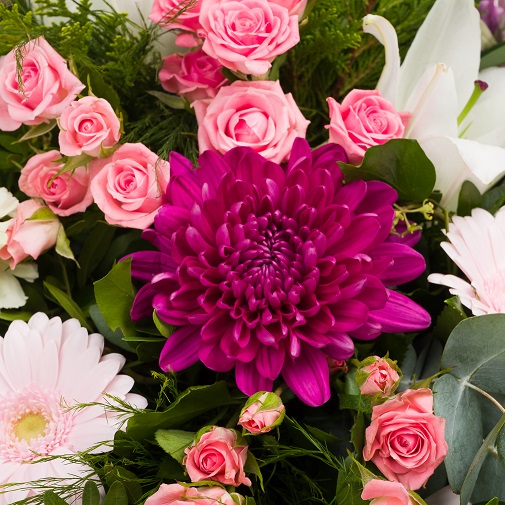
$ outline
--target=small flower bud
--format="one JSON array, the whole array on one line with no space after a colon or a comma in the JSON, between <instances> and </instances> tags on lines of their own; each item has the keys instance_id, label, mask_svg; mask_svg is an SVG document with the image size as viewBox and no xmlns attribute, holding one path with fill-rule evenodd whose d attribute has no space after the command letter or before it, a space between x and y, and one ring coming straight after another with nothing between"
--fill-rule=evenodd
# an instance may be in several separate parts
<instances>
[{"instance_id":1,"label":"small flower bud","mask_svg":"<svg viewBox=\"0 0 505 505\"><path fill-rule=\"evenodd\" d=\"M242 426L245 430L254 435L271 431L275 427L281 424L285 415L285 408L280 398L277 394L269 392L258 392L249 398L241 412L238 424Z\"/></svg>"},{"instance_id":2,"label":"small flower bud","mask_svg":"<svg viewBox=\"0 0 505 505\"><path fill-rule=\"evenodd\" d=\"M381 398L386 398L392 395L399 385L401 372L396 363L387 357L381 358L378 356L372 356L360 362L356 376L356 380L362 395L375 396Z\"/></svg>"}]
</instances>

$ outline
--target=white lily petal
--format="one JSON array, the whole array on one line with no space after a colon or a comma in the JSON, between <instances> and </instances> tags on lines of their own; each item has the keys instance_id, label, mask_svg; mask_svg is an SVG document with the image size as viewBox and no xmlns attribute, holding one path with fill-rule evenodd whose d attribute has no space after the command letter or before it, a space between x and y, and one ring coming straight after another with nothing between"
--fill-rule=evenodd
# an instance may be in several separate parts
<instances>
[{"instance_id":1,"label":"white lily petal","mask_svg":"<svg viewBox=\"0 0 505 505\"><path fill-rule=\"evenodd\" d=\"M38 268L36 263L32 262L24 262L16 265L15 269L12 272L16 277L24 279L28 282L32 282L38 278Z\"/></svg>"},{"instance_id":2,"label":"white lily petal","mask_svg":"<svg viewBox=\"0 0 505 505\"><path fill-rule=\"evenodd\" d=\"M418 138L440 136L458 136L457 118L458 114L458 107L456 93L456 87L452 70L444 64L429 65L413 91L405 108L412 113L404 136L408 138Z\"/></svg>"},{"instance_id":3,"label":"white lily petal","mask_svg":"<svg viewBox=\"0 0 505 505\"><path fill-rule=\"evenodd\" d=\"M451 210L456 210L459 192L464 181L469 179L482 192L499 179L505 172L505 149L497 146L483 144L471 140L445 137L434 137L419 140L421 146L428 157L434 165L436 170L436 181L435 188L443 193L441 204Z\"/></svg>"},{"instance_id":4,"label":"white lily petal","mask_svg":"<svg viewBox=\"0 0 505 505\"><path fill-rule=\"evenodd\" d=\"M5 216L14 214L16 210L19 203L18 199L13 196L12 193L8 191L5 187L0 187L0 218L4 218Z\"/></svg>"},{"instance_id":5,"label":"white lily petal","mask_svg":"<svg viewBox=\"0 0 505 505\"><path fill-rule=\"evenodd\" d=\"M479 74L479 79L488 84L488 88L484 91L461 125L460 129L462 133L461 137L479 141L486 144L490 144L505 147L505 125L504 121L505 113L505 68L492 67L485 70Z\"/></svg>"},{"instance_id":6,"label":"white lily petal","mask_svg":"<svg viewBox=\"0 0 505 505\"><path fill-rule=\"evenodd\" d=\"M417 33L401 67L397 102L395 104L398 110L404 110L409 97L427 66L433 64L444 63L453 70L456 83L459 109L462 110L473 90L473 82L478 73L480 61L480 17L473 0L437 0Z\"/></svg>"},{"instance_id":7,"label":"white lily petal","mask_svg":"<svg viewBox=\"0 0 505 505\"><path fill-rule=\"evenodd\" d=\"M384 97L395 105L397 95L400 69L400 59L398 43L396 31L390 22L381 16L369 14L363 18L363 31L372 35L385 47L385 65L378 83L376 87Z\"/></svg>"},{"instance_id":8,"label":"white lily petal","mask_svg":"<svg viewBox=\"0 0 505 505\"><path fill-rule=\"evenodd\" d=\"M26 304L27 298L19 282L12 274L12 273L8 268L8 264L0 260L0 309L12 309L21 307ZM3 269L7 266L7 270Z\"/></svg>"}]
</instances>

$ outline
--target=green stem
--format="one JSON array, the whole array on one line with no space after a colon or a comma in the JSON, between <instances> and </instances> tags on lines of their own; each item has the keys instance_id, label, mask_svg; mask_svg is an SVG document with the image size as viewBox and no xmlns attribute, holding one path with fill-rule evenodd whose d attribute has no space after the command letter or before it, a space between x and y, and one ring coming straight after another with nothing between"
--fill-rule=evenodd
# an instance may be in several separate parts
<instances>
[{"instance_id":1,"label":"green stem","mask_svg":"<svg viewBox=\"0 0 505 505\"><path fill-rule=\"evenodd\" d=\"M499 410L504 414L505 414L505 409L496 399L480 388L468 382L464 382L466 386L477 391L487 398L496 405Z\"/></svg>"}]
</instances>

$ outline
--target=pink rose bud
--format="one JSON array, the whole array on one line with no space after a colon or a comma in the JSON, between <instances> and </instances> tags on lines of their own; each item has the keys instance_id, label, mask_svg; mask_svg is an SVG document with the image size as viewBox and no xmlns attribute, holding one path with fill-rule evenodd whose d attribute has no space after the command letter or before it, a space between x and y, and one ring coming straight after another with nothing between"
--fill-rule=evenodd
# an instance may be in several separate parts
<instances>
[{"instance_id":1,"label":"pink rose bud","mask_svg":"<svg viewBox=\"0 0 505 505\"><path fill-rule=\"evenodd\" d=\"M100 155L101 150L110 149L116 145L120 137L120 121L108 101L104 99L91 96L87 96L69 104L63 111L59 120L60 131L59 136L60 152L67 156L77 156L83 153L95 157Z\"/></svg>"},{"instance_id":2,"label":"pink rose bud","mask_svg":"<svg viewBox=\"0 0 505 505\"><path fill-rule=\"evenodd\" d=\"M26 44L21 50L23 56L20 60L21 72L18 73L16 54L14 49L5 56L0 57L0 130L9 131L17 130L22 124L29 125L37 125L59 116L68 104L74 100L79 92L85 87L69 70L66 62L47 42L42 36Z\"/></svg>"},{"instance_id":3,"label":"pink rose bud","mask_svg":"<svg viewBox=\"0 0 505 505\"><path fill-rule=\"evenodd\" d=\"M191 102L200 99L213 98L220 87L229 82L223 75L221 71L223 67L219 62L199 49L194 52L190 52L183 55L177 54L173 54L163 58L163 64L159 76L160 82L163 88L170 93L174 93L186 98Z\"/></svg>"},{"instance_id":4,"label":"pink rose bud","mask_svg":"<svg viewBox=\"0 0 505 505\"><path fill-rule=\"evenodd\" d=\"M403 137L410 114L406 113L398 113L390 102L384 98L378 90L363 90L353 89L344 99L340 105L331 97L327 99L329 105L330 125L325 126L329 131L329 140L340 145L345 149L351 164L360 164L366 151L370 147L383 144L391 139Z\"/></svg>"},{"instance_id":5,"label":"pink rose bud","mask_svg":"<svg viewBox=\"0 0 505 505\"><path fill-rule=\"evenodd\" d=\"M281 424L285 415L285 408L280 398L277 394L269 392L258 392L249 398L241 412L238 424L242 426L248 432L255 435L271 431L275 427Z\"/></svg>"},{"instance_id":6,"label":"pink rose bud","mask_svg":"<svg viewBox=\"0 0 505 505\"><path fill-rule=\"evenodd\" d=\"M108 223L129 228L145 229L153 223L154 218L162 204L170 174L170 166L168 162L162 160L154 153L141 143L131 144L127 143L122 145L111 157L103 159L95 159L90 163L89 168L95 175L92 179L90 188L94 201L103 212Z\"/></svg>"},{"instance_id":7,"label":"pink rose bud","mask_svg":"<svg viewBox=\"0 0 505 505\"><path fill-rule=\"evenodd\" d=\"M10 260L9 265L12 271L19 262L28 257L36 258L45 251L56 244L60 227L60 223L56 216L30 220L36 212L45 209L52 214L47 208L34 200L28 200L20 203L17 208L17 213L16 217L2 224L6 228L0 230L5 232L6 240L0 249L0 259L6 260Z\"/></svg>"},{"instance_id":8,"label":"pink rose bud","mask_svg":"<svg viewBox=\"0 0 505 505\"><path fill-rule=\"evenodd\" d=\"M290 15L287 8L267 0L202 0L199 19L202 29L198 34L204 38L203 50L227 68L235 72L241 72L245 74L262 75L268 72L275 57L285 53L299 42L298 16Z\"/></svg>"},{"instance_id":9,"label":"pink rose bud","mask_svg":"<svg viewBox=\"0 0 505 505\"><path fill-rule=\"evenodd\" d=\"M330 357L326 355L326 359L328 363L330 375L333 375L339 372L346 374L348 371L348 366L346 360L338 360L331 358Z\"/></svg>"},{"instance_id":10,"label":"pink rose bud","mask_svg":"<svg viewBox=\"0 0 505 505\"><path fill-rule=\"evenodd\" d=\"M168 30L172 30L177 29L191 32L195 32L202 27L199 22L200 9L202 0L197 0L193 2L190 8L187 8L191 0L154 0L149 18L155 23L158 23ZM172 18L173 22L169 22Z\"/></svg>"},{"instance_id":11,"label":"pink rose bud","mask_svg":"<svg viewBox=\"0 0 505 505\"><path fill-rule=\"evenodd\" d=\"M393 482L376 479L368 481L364 487L361 497L364 500L372 500L369 505L417 505L410 496L406 488L398 482Z\"/></svg>"},{"instance_id":12,"label":"pink rose bud","mask_svg":"<svg viewBox=\"0 0 505 505\"><path fill-rule=\"evenodd\" d=\"M400 380L400 370L397 366L395 361L393 361L387 357L381 358L378 356L371 356L360 363L356 376L356 380L362 395L376 396L383 398L391 396L398 387Z\"/></svg>"},{"instance_id":13,"label":"pink rose bud","mask_svg":"<svg viewBox=\"0 0 505 505\"><path fill-rule=\"evenodd\" d=\"M198 482L204 480L212 480L227 485L237 486L241 484L252 486L251 481L245 476L244 467L247 457L248 447L235 430L215 426L195 440L193 445L185 449L185 456L183 460L187 472L192 482Z\"/></svg>"},{"instance_id":14,"label":"pink rose bud","mask_svg":"<svg viewBox=\"0 0 505 505\"><path fill-rule=\"evenodd\" d=\"M210 149L224 154L238 145L250 147L267 159L279 163L287 159L295 138L304 137L309 123L300 112L291 94L284 94L279 82L267 81L237 81L228 86L222 86L213 100L198 100L193 103L198 123L198 136L200 153Z\"/></svg>"},{"instance_id":15,"label":"pink rose bud","mask_svg":"<svg viewBox=\"0 0 505 505\"><path fill-rule=\"evenodd\" d=\"M189 487L178 484L162 484L156 493L155 493L146 500L145 505L179 505L185 503L196 505L242 505L246 502L243 497L236 493L229 493L223 488L219 486L211 487L202 486L200 487Z\"/></svg>"},{"instance_id":16,"label":"pink rose bud","mask_svg":"<svg viewBox=\"0 0 505 505\"><path fill-rule=\"evenodd\" d=\"M424 485L437 467L441 464L447 454L448 446L444 438L445 420L433 414L433 392L429 389L420 389L416 390L407 390L392 397L383 404L373 407L371 422L370 426L366 429L366 444L363 451L365 461L371 460L388 480L400 482L408 489L414 490L418 489Z\"/></svg>"},{"instance_id":17,"label":"pink rose bud","mask_svg":"<svg viewBox=\"0 0 505 505\"><path fill-rule=\"evenodd\" d=\"M57 151L53 150L48 152L34 155L21 171L19 182L19 189L32 198L41 198L55 214L61 216L68 216L78 212L83 212L93 201L89 187L90 183L90 172L84 167L78 167L74 171L55 176L63 167L65 163L57 161L63 156Z\"/></svg>"}]
</instances>

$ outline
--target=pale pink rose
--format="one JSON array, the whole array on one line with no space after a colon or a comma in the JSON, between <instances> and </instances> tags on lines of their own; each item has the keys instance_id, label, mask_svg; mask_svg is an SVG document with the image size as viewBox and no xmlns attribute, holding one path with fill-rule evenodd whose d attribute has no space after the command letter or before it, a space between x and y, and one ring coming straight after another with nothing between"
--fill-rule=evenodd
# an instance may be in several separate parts
<instances>
[{"instance_id":1,"label":"pale pink rose","mask_svg":"<svg viewBox=\"0 0 505 505\"><path fill-rule=\"evenodd\" d=\"M56 215L63 216L68 216L78 212L83 212L93 201L90 189L90 172L84 167L78 167L74 171L55 176L63 167L65 163L57 161L63 156L57 151L53 150L48 152L35 155L30 159L22 170L19 180L19 189L32 198L41 198Z\"/></svg>"},{"instance_id":2,"label":"pale pink rose","mask_svg":"<svg viewBox=\"0 0 505 505\"><path fill-rule=\"evenodd\" d=\"M255 75L262 75L268 72L274 58L286 52L299 42L298 16L290 15L288 9L267 0L202 0L199 19L203 29L199 33L204 39L203 50L232 71Z\"/></svg>"},{"instance_id":3,"label":"pale pink rose","mask_svg":"<svg viewBox=\"0 0 505 505\"><path fill-rule=\"evenodd\" d=\"M361 394L373 396L378 395L383 398L391 396L398 386L400 378L398 372L393 367L389 361L378 356L373 356L364 361L373 361L358 369L356 376L356 380L359 386Z\"/></svg>"},{"instance_id":4,"label":"pale pink rose","mask_svg":"<svg viewBox=\"0 0 505 505\"><path fill-rule=\"evenodd\" d=\"M99 156L101 148L108 149L114 146L120 139L120 122L116 114L107 100L91 96L87 96L69 104L62 113L59 122L60 129L59 138L60 149L61 153L67 156L77 156L84 153L94 157Z\"/></svg>"},{"instance_id":5,"label":"pale pink rose","mask_svg":"<svg viewBox=\"0 0 505 505\"><path fill-rule=\"evenodd\" d=\"M190 503L194 505L238 505L244 502L242 497L236 493L229 493L223 488L218 486L214 487L188 487L177 484L162 484L156 493L146 500L145 505L178 505Z\"/></svg>"},{"instance_id":6,"label":"pale pink rose","mask_svg":"<svg viewBox=\"0 0 505 505\"><path fill-rule=\"evenodd\" d=\"M248 446L241 442L236 431L229 429L215 426L209 431L205 433L190 447L186 448L183 463L192 482L198 482L204 480L212 480L227 485L237 486L241 484L251 486L251 481L245 476L244 467L247 458Z\"/></svg>"},{"instance_id":7,"label":"pale pink rose","mask_svg":"<svg viewBox=\"0 0 505 505\"><path fill-rule=\"evenodd\" d=\"M22 48L21 73L18 74L16 61L15 50L0 58L0 130L9 131L17 130L22 124L29 125L37 125L59 116L67 105L75 99L77 95L85 86L69 70L66 62L47 42L42 36L28 43ZM22 79L22 88L19 87L18 76Z\"/></svg>"},{"instance_id":8,"label":"pale pink rose","mask_svg":"<svg viewBox=\"0 0 505 505\"><path fill-rule=\"evenodd\" d=\"M305 10L307 4L307 0L270 0L271 4L272 2L288 9L289 14L298 16L299 20L301 19Z\"/></svg>"},{"instance_id":9,"label":"pale pink rose","mask_svg":"<svg viewBox=\"0 0 505 505\"><path fill-rule=\"evenodd\" d=\"M329 130L329 140L342 146L346 151L350 163L359 164L362 160L367 149L373 146L383 144L391 139L402 138L409 118L410 114L397 112L392 104L382 96L378 90L363 90L353 89L340 104L330 97L327 101L329 106L330 124L325 127Z\"/></svg>"},{"instance_id":10,"label":"pale pink rose","mask_svg":"<svg viewBox=\"0 0 505 505\"><path fill-rule=\"evenodd\" d=\"M108 223L129 228L145 229L153 223L154 218L162 204L170 174L170 166L168 162L162 160L154 153L141 143L131 144L127 143L123 145L109 158L93 160L90 164L90 169L94 175L92 179L90 188L94 201L103 212Z\"/></svg>"},{"instance_id":11,"label":"pale pink rose","mask_svg":"<svg viewBox=\"0 0 505 505\"><path fill-rule=\"evenodd\" d=\"M229 82L223 75L221 71L223 67L219 62L199 49L193 52L189 52L183 55L179 54L173 54L163 58L162 70L158 73L161 85L166 91L185 97L191 102L200 99L212 98L216 96L218 89Z\"/></svg>"},{"instance_id":12,"label":"pale pink rose","mask_svg":"<svg viewBox=\"0 0 505 505\"><path fill-rule=\"evenodd\" d=\"M186 31L195 32L202 27L199 22L199 17L201 4L201 0L154 0L149 18L154 22L158 23L168 30L178 29ZM174 18L173 22L168 22ZM178 14L181 10L182 12Z\"/></svg>"},{"instance_id":13,"label":"pale pink rose","mask_svg":"<svg viewBox=\"0 0 505 505\"><path fill-rule=\"evenodd\" d=\"M56 217L53 219L43 219L30 220L34 213L44 207L34 200L28 200L20 203L17 208L17 213L16 217L6 222L6 244L0 250L0 259L9 260L9 266L13 270L19 262L28 257L36 259L45 251L56 244L60 223Z\"/></svg>"},{"instance_id":14,"label":"pale pink rose","mask_svg":"<svg viewBox=\"0 0 505 505\"><path fill-rule=\"evenodd\" d=\"M393 482L377 479L373 479L367 483L364 487L361 497L364 500L372 500L369 505L415 505L415 502L412 500L404 486L398 482Z\"/></svg>"},{"instance_id":15,"label":"pale pink rose","mask_svg":"<svg viewBox=\"0 0 505 505\"><path fill-rule=\"evenodd\" d=\"M433 415L433 395L431 389L419 389L417 390L408 390L389 399L384 404L373 407L371 424L366 430L366 443L363 453L365 461L371 460L388 479L399 482L409 489L415 490L423 486L439 464L443 461L449 449L444 438L445 419Z\"/></svg>"},{"instance_id":16,"label":"pale pink rose","mask_svg":"<svg viewBox=\"0 0 505 505\"><path fill-rule=\"evenodd\" d=\"M237 81L228 86L222 87L212 101L195 101L193 104L198 122L198 136L200 153L209 149L225 154L234 147L241 146L250 147L267 159L280 163L288 158L295 137L304 137L309 123L300 112L291 94L284 94L279 82L267 81Z\"/></svg>"},{"instance_id":17,"label":"pale pink rose","mask_svg":"<svg viewBox=\"0 0 505 505\"><path fill-rule=\"evenodd\" d=\"M238 422L238 424L250 433L255 435L268 432L281 423L285 415L285 408L280 398L277 394L269 392L258 392L250 398L241 412Z\"/></svg>"}]
</instances>

